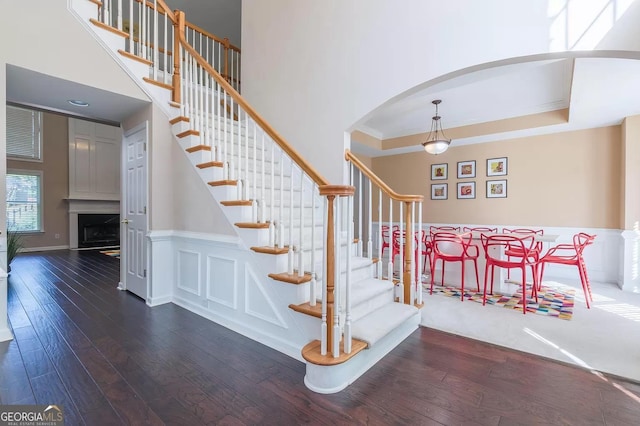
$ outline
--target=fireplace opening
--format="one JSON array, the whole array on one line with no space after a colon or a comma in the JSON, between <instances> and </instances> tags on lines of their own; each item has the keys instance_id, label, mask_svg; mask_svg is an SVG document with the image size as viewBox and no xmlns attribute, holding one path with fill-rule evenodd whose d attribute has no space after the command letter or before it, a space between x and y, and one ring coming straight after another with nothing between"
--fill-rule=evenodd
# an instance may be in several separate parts
<instances>
[{"instance_id":1,"label":"fireplace opening","mask_svg":"<svg viewBox=\"0 0 640 426\"><path fill-rule=\"evenodd\" d=\"M118 214L78 214L78 248L117 246L120 244L120 222Z\"/></svg>"}]
</instances>

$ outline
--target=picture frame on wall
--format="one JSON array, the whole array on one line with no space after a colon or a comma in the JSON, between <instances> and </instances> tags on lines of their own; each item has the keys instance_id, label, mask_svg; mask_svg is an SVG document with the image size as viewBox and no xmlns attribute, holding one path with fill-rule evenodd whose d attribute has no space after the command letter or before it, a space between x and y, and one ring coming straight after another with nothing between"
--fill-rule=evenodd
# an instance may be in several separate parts
<instances>
[{"instance_id":1,"label":"picture frame on wall","mask_svg":"<svg viewBox=\"0 0 640 426\"><path fill-rule=\"evenodd\" d=\"M476 177L476 163L475 159L470 161L463 161L457 163L457 178L460 179L468 178L472 178Z\"/></svg>"},{"instance_id":2,"label":"picture frame on wall","mask_svg":"<svg viewBox=\"0 0 640 426\"><path fill-rule=\"evenodd\" d=\"M432 164L431 167L431 180L447 180L448 178L448 163L441 163L439 164Z\"/></svg>"},{"instance_id":3,"label":"picture frame on wall","mask_svg":"<svg viewBox=\"0 0 640 426\"><path fill-rule=\"evenodd\" d=\"M447 200L448 196L448 184L444 183L440 184L431 184L431 200Z\"/></svg>"},{"instance_id":4,"label":"picture frame on wall","mask_svg":"<svg viewBox=\"0 0 640 426\"><path fill-rule=\"evenodd\" d=\"M474 181L469 182L465 181L466 182L457 182L457 199L475 199L475 192L476 186Z\"/></svg>"},{"instance_id":5,"label":"picture frame on wall","mask_svg":"<svg viewBox=\"0 0 640 426\"><path fill-rule=\"evenodd\" d=\"M506 176L508 173L508 157L499 157L497 158L491 158L487 159L487 176Z\"/></svg>"},{"instance_id":6,"label":"picture frame on wall","mask_svg":"<svg viewBox=\"0 0 640 426\"><path fill-rule=\"evenodd\" d=\"M507 198L507 180L506 179L502 180L486 180L486 198Z\"/></svg>"}]
</instances>

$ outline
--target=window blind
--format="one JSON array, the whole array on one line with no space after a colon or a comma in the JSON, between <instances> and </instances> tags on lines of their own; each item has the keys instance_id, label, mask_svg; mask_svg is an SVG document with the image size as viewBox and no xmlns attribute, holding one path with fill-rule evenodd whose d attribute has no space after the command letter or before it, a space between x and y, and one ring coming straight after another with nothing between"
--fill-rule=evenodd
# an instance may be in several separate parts
<instances>
[{"instance_id":1,"label":"window blind","mask_svg":"<svg viewBox=\"0 0 640 426\"><path fill-rule=\"evenodd\" d=\"M7 156L25 159L41 160L41 130L42 112L30 110L13 106L7 105L6 114L7 112L6 122L7 136L6 134L7 145L6 143Z\"/></svg>"}]
</instances>

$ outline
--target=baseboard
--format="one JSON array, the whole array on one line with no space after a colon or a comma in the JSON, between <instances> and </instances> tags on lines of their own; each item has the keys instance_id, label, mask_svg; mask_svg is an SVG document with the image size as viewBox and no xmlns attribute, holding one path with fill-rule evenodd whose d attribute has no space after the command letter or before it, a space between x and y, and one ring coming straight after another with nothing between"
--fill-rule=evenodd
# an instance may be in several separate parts
<instances>
[{"instance_id":1,"label":"baseboard","mask_svg":"<svg viewBox=\"0 0 640 426\"><path fill-rule=\"evenodd\" d=\"M172 296L163 296L161 297L157 297L153 298L153 297L147 299L146 304L151 307L153 307L165 304L170 303L174 300Z\"/></svg>"},{"instance_id":2,"label":"baseboard","mask_svg":"<svg viewBox=\"0 0 640 426\"><path fill-rule=\"evenodd\" d=\"M37 252L46 251L65 250L70 249L70 245L62 245L58 246L52 246L36 247L24 248L20 249L20 253L27 252Z\"/></svg>"},{"instance_id":3,"label":"baseboard","mask_svg":"<svg viewBox=\"0 0 640 426\"><path fill-rule=\"evenodd\" d=\"M13 336L10 329L8 328L2 328L4 329L0 329L0 342L8 341L13 340Z\"/></svg>"}]
</instances>

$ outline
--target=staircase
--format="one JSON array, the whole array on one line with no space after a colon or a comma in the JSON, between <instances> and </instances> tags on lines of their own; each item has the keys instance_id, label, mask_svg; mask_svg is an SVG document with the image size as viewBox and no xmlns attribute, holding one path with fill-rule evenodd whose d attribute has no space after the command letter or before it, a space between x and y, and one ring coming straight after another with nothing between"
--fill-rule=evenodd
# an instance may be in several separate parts
<instances>
[{"instance_id":1,"label":"staircase","mask_svg":"<svg viewBox=\"0 0 640 426\"><path fill-rule=\"evenodd\" d=\"M421 197L397 195L348 152L346 158L352 166L352 185L331 185L284 140L239 94L239 56L230 63L235 65L220 69L222 53L212 54L202 39L211 40L212 52L230 49L228 41L222 43L211 34L194 34L181 11L172 12L162 0L140 3L135 0L108 1L72 0L71 10L99 39L165 114L176 141L211 194L211 202L217 203L237 232L242 250L270 304L284 304L287 312L286 326L276 332L267 323L264 336L259 336L261 325L254 326L253 337L272 347L279 347L268 337L279 333L278 339L291 342L307 365L305 384L315 392L328 393L340 391L362 374L418 327L420 320L421 291L412 247L405 247L398 264L390 259L384 276L381 255L373 256L373 223L371 206L375 197L379 204L378 217L382 217L382 200L386 196L400 204L401 225L409 234L421 215ZM185 302L176 289L173 301L200 313L200 309ZM363 193L369 204L368 217L364 217ZM136 21L144 34L135 34L135 26L127 23ZM372 185L380 189L376 195Z\"/></svg>"}]
</instances>

